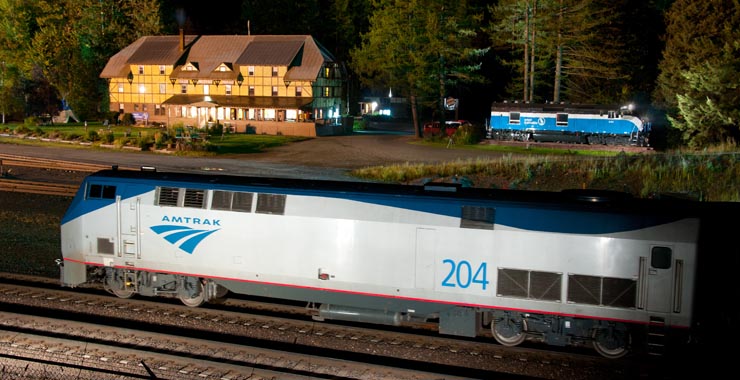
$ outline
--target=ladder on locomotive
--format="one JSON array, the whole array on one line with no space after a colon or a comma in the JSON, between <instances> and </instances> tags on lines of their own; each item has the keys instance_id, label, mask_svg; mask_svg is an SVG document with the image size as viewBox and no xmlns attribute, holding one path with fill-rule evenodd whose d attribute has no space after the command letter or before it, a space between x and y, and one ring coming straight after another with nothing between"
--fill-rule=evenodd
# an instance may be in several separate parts
<instances>
[{"instance_id":1,"label":"ladder on locomotive","mask_svg":"<svg viewBox=\"0 0 740 380\"><path fill-rule=\"evenodd\" d=\"M647 354L655 356L662 356L665 354L666 338L667 340L666 334L667 330L664 319L659 317L650 317L650 321L648 325L647 338Z\"/></svg>"}]
</instances>

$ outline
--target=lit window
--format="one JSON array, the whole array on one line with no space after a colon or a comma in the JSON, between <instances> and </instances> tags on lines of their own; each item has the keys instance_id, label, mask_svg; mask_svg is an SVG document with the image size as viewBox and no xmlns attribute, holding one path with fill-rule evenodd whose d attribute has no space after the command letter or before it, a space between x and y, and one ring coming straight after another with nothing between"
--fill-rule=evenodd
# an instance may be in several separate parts
<instances>
[{"instance_id":1,"label":"lit window","mask_svg":"<svg viewBox=\"0 0 740 380\"><path fill-rule=\"evenodd\" d=\"M325 67L325 73L324 73L326 78L329 78L330 76L330 69L329 67Z\"/></svg>"},{"instance_id":2,"label":"lit window","mask_svg":"<svg viewBox=\"0 0 740 380\"><path fill-rule=\"evenodd\" d=\"M165 73L165 67L164 65L160 65L159 68L159 73L160 75L164 75Z\"/></svg>"},{"instance_id":3,"label":"lit window","mask_svg":"<svg viewBox=\"0 0 740 380\"><path fill-rule=\"evenodd\" d=\"M225 85L225 91L226 95L232 95L232 85Z\"/></svg>"},{"instance_id":4,"label":"lit window","mask_svg":"<svg viewBox=\"0 0 740 380\"><path fill-rule=\"evenodd\" d=\"M254 76L254 70L255 70L254 66L248 66L248 75L250 76Z\"/></svg>"},{"instance_id":5,"label":"lit window","mask_svg":"<svg viewBox=\"0 0 740 380\"><path fill-rule=\"evenodd\" d=\"M253 86L249 86L248 95L251 96L255 96L255 87Z\"/></svg>"},{"instance_id":6,"label":"lit window","mask_svg":"<svg viewBox=\"0 0 740 380\"><path fill-rule=\"evenodd\" d=\"M144 73L144 67L143 65L139 65L138 68L138 73L141 75L145 74Z\"/></svg>"},{"instance_id":7,"label":"lit window","mask_svg":"<svg viewBox=\"0 0 740 380\"><path fill-rule=\"evenodd\" d=\"M330 87L324 87L324 97L329 97L330 95Z\"/></svg>"},{"instance_id":8,"label":"lit window","mask_svg":"<svg viewBox=\"0 0 740 380\"><path fill-rule=\"evenodd\" d=\"M272 76L274 77L278 76L278 67L272 67Z\"/></svg>"},{"instance_id":9,"label":"lit window","mask_svg":"<svg viewBox=\"0 0 740 380\"><path fill-rule=\"evenodd\" d=\"M210 89L209 85L204 85L203 87L203 91L204 95L209 95L210 93Z\"/></svg>"},{"instance_id":10,"label":"lit window","mask_svg":"<svg viewBox=\"0 0 740 380\"><path fill-rule=\"evenodd\" d=\"M124 92L124 87L123 83L119 83L121 84L118 84L118 92L120 93Z\"/></svg>"},{"instance_id":11,"label":"lit window","mask_svg":"<svg viewBox=\"0 0 740 380\"><path fill-rule=\"evenodd\" d=\"M181 84L181 92L182 94L186 94L187 92L187 85L185 84Z\"/></svg>"},{"instance_id":12,"label":"lit window","mask_svg":"<svg viewBox=\"0 0 740 380\"><path fill-rule=\"evenodd\" d=\"M141 93L145 93L146 91L146 86L142 84L141 86L140 84L139 91Z\"/></svg>"},{"instance_id":13,"label":"lit window","mask_svg":"<svg viewBox=\"0 0 740 380\"><path fill-rule=\"evenodd\" d=\"M295 91L295 96L297 97L301 97L302 95L302 87L300 86L296 86Z\"/></svg>"},{"instance_id":14,"label":"lit window","mask_svg":"<svg viewBox=\"0 0 740 380\"><path fill-rule=\"evenodd\" d=\"M124 105L125 104L121 103L119 105L119 110L122 114L124 111Z\"/></svg>"},{"instance_id":15,"label":"lit window","mask_svg":"<svg viewBox=\"0 0 740 380\"><path fill-rule=\"evenodd\" d=\"M224 72L226 71L226 67L222 65L222 66L219 67L219 71Z\"/></svg>"},{"instance_id":16,"label":"lit window","mask_svg":"<svg viewBox=\"0 0 740 380\"><path fill-rule=\"evenodd\" d=\"M159 93L161 94L165 94L166 92L166 84L162 83L160 83L159 86Z\"/></svg>"},{"instance_id":17,"label":"lit window","mask_svg":"<svg viewBox=\"0 0 740 380\"><path fill-rule=\"evenodd\" d=\"M278 88L277 86L273 86L272 89L272 96L278 96Z\"/></svg>"}]
</instances>

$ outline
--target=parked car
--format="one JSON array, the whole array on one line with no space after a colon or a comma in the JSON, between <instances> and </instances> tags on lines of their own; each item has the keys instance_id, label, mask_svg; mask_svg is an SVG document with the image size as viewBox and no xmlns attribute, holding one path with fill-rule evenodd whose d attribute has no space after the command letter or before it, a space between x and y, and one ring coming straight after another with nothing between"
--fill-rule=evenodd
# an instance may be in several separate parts
<instances>
[{"instance_id":1,"label":"parked car","mask_svg":"<svg viewBox=\"0 0 740 380\"><path fill-rule=\"evenodd\" d=\"M423 134L425 137L436 136L444 136L451 137L457 130L461 126L471 124L467 121L463 120L451 120L445 122L444 129L440 128L440 122L438 121L428 122L424 124L423 129Z\"/></svg>"}]
</instances>

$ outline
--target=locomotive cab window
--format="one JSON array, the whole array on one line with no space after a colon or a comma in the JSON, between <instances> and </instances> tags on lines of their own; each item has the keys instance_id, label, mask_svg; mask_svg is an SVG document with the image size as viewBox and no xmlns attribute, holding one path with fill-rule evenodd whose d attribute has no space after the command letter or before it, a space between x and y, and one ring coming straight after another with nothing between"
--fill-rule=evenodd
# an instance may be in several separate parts
<instances>
[{"instance_id":1,"label":"locomotive cab window","mask_svg":"<svg viewBox=\"0 0 740 380\"><path fill-rule=\"evenodd\" d=\"M664 247L657 246L652 248L651 255L651 267L659 269L669 269L671 266L672 252L672 248Z\"/></svg>"},{"instance_id":2,"label":"locomotive cab window","mask_svg":"<svg viewBox=\"0 0 740 380\"><path fill-rule=\"evenodd\" d=\"M509 118L509 124L520 124L520 113L518 112L511 112Z\"/></svg>"},{"instance_id":3,"label":"locomotive cab window","mask_svg":"<svg viewBox=\"0 0 740 380\"><path fill-rule=\"evenodd\" d=\"M90 184L88 188L87 195L87 199L115 199L116 187L117 186L94 184Z\"/></svg>"},{"instance_id":4,"label":"locomotive cab window","mask_svg":"<svg viewBox=\"0 0 740 380\"><path fill-rule=\"evenodd\" d=\"M564 113L560 113L556 114L556 125L561 126L567 126L568 124L568 114Z\"/></svg>"}]
</instances>

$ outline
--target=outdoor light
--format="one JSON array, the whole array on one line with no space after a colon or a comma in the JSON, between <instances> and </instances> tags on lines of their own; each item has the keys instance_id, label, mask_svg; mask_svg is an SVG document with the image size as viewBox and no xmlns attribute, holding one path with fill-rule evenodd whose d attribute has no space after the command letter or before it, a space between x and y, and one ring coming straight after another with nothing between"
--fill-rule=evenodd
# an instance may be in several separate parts
<instances>
[{"instance_id":1,"label":"outdoor light","mask_svg":"<svg viewBox=\"0 0 740 380\"><path fill-rule=\"evenodd\" d=\"M243 84L244 78L241 73L242 72L240 72L237 77L237 83L239 86L239 87Z\"/></svg>"},{"instance_id":2,"label":"outdoor light","mask_svg":"<svg viewBox=\"0 0 740 380\"><path fill-rule=\"evenodd\" d=\"M193 86L196 86L198 83L198 79L191 79L191 84L192 82Z\"/></svg>"},{"instance_id":3,"label":"outdoor light","mask_svg":"<svg viewBox=\"0 0 740 380\"><path fill-rule=\"evenodd\" d=\"M219 86L220 82L220 80L218 79L214 79L212 82L212 84L216 86L217 87Z\"/></svg>"},{"instance_id":4,"label":"outdoor light","mask_svg":"<svg viewBox=\"0 0 740 380\"><path fill-rule=\"evenodd\" d=\"M170 78L170 83L171 81L172 86L174 86L177 80L176 78Z\"/></svg>"},{"instance_id":5,"label":"outdoor light","mask_svg":"<svg viewBox=\"0 0 740 380\"><path fill-rule=\"evenodd\" d=\"M130 85L132 84L134 77L132 72L130 70L127 76L127 79Z\"/></svg>"},{"instance_id":6,"label":"outdoor light","mask_svg":"<svg viewBox=\"0 0 740 380\"><path fill-rule=\"evenodd\" d=\"M291 84L291 81L289 80L284 80L285 86L286 88L290 86L289 85Z\"/></svg>"}]
</instances>

